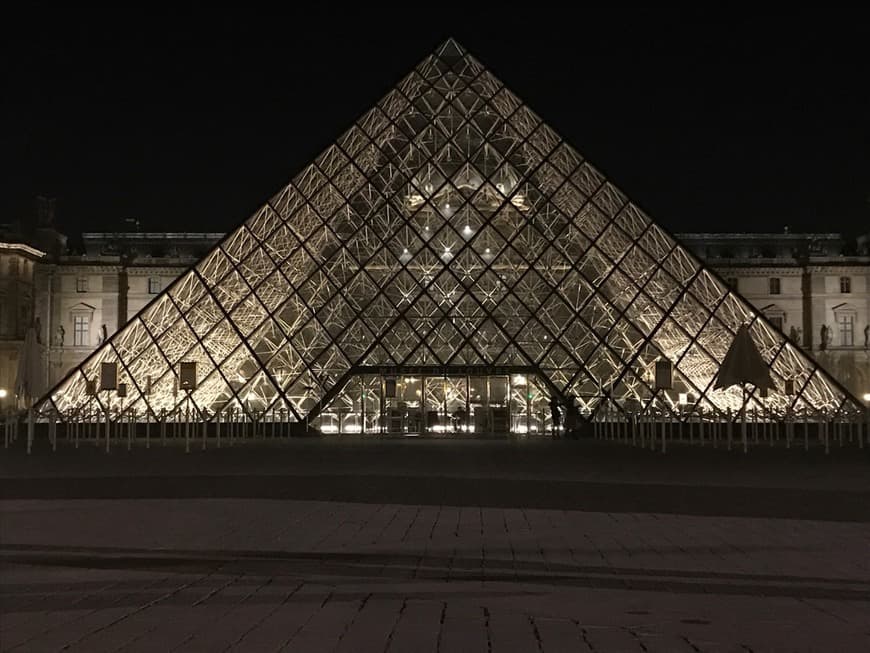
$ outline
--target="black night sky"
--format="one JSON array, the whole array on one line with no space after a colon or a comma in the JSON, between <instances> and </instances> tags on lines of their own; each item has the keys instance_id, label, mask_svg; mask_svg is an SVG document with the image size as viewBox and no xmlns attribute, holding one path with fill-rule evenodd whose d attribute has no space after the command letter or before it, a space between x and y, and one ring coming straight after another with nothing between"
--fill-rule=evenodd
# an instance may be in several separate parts
<instances>
[{"instance_id":1,"label":"black night sky","mask_svg":"<svg viewBox=\"0 0 870 653\"><path fill-rule=\"evenodd\" d=\"M347 13L332 4L304 12L288 5L282 14L253 10L155 11L117 15L85 10L61 12L36 9L9 22L2 43L0 223L29 218L35 194L57 197L60 228L67 232L121 229L123 218L138 217L144 231L226 231L244 219L332 141L447 36L454 36L549 124L667 228L676 231L824 231L870 232L870 27L857 13L790 9L788 15L641 10L588 11L579 4L570 14L530 3L522 15L510 9L402 11L399 20L384 14Z\"/></svg>"}]
</instances>

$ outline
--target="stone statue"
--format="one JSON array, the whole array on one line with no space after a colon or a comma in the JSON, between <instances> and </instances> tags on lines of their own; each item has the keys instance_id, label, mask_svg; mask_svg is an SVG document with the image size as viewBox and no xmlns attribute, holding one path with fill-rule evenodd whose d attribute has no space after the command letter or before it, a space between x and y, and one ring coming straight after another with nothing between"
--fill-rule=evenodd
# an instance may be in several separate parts
<instances>
[{"instance_id":1,"label":"stone statue","mask_svg":"<svg viewBox=\"0 0 870 653\"><path fill-rule=\"evenodd\" d=\"M824 351L827 347L828 339L828 327L823 323L820 330L820 350Z\"/></svg>"},{"instance_id":2,"label":"stone statue","mask_svg":"<svg viewBox=\"0 0 870 653\"><path fill-rule=\"evenodd\" d=\"M795 342L799 344L800 338L800 331L796 326L791 326L789 334L790 339Z\"/></svg>"},{"instance_id":3,"label":"stone statue","mask_svg":"<svg viewBox=\"0 0 870 653\"><path fill-rule=\"evenodd\" d=\"M64 347L65 331L63 325L59 325L57 329L56 342L59 346Z\"/></svg>"},{"instance_id":4,"label":"stone statue","mask_svg":"<svg viewBox=\"0 0 870 653\"><path fill-rule=\"evenodd\" d=\"M870 325L869 323L866 327L865 325L864 334L864 347L865 349L870 348Z\"/></svg>"},{"instance_id":5,"label":"stone statue","mask_svg":"<svg viewBox=\"0 0 870 653\"><path fill-rule=\"evenodd\" d=\"M101 344L107 341L108 337L106 324L102 324L99 339L99 343Z\"/></svg>"}]
</instances>

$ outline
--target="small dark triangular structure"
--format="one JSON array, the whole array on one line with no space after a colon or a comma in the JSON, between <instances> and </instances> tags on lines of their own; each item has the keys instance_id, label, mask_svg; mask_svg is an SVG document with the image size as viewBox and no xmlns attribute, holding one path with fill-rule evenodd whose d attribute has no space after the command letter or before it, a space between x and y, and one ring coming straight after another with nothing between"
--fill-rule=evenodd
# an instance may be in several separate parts
<instances>
[{"instance_id":1,"label":"small dark triangular structure","mask_svg":"<svg viewBox=\"0 0 870 653\"><path fill-rule=\"evenodd\" d=\"M725 357L719 370L714 389L726 389L735 385L752 385L761 390L774 390L775 386L770 373L770 369L763 359L754 342L746 324L740 326Z\"/></svg>"}]
</instances>

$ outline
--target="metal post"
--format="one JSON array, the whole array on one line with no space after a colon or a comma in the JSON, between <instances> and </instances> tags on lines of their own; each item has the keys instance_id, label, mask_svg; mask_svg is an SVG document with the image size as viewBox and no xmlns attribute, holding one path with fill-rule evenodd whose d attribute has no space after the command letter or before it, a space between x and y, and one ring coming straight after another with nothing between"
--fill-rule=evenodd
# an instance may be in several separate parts
<instances>
[{"instance_id":1,"label":"metal post","mask_svg":"<svg viewBox=\"0 0 870 653\"><path fill-rule=\"evenodd\" d=\"M662 416L661 431L661 453L666 454L667 450L666 439L667 441L666 429L668 416L664 415ZM655 449L654 437L651 440L651 450ZM673 414L671 414L670 419L672 426L673 424ZM673 439L673 431L670 434Z\"/></svg>"},{"instance_id":2,"label":"metal post","mask_svg":"<svg viewBox=\"0 0 870 653\"><path fill-rule=\"evenodd\" d=\"M825 453L829 455L830 449L829 427L827 416L822 413L820 415L821 423L823 430L824 437Z\"/></svg>"},{"instance_id":3,"label":"metal post","mask_svg":"<svg viewBox=\"0 0 870 653\"><path fill-rule=\"evenodd\" d=\"M32 406L28 406L28 420L27 443L27 453L30 454L32 450L33 441L34 437L34 426Z\"/></svg>"},{"instance_id":4,"label":"metal post","mask_svg":"<svg viewBox=\"0 0 870 653\"><path fill-rule=\"evenodd\" d=\"M107 395L105 415L105 419L106 453L110 453L110 396Z\"/></svg>"},{"instance_id":5,"label":"metal post","mask_svg":"<svg viewBox=\"0 0 870 653\"><path fill-rule=\"evenodd\" d=\"M727 414L726 430L727 444L727 450L730 451L732 447L733 431L733 426L732 411L729 407Z\"/></svg>"},{"instance_id":6,"label":"metal post","mask_svg":"<svg viewBox=\"0 0 870 653\"><path fill-rule=\"evenodd\" d=\"M863 449L864 445L864 434L862 431L863 426L860 421L858 424L858 435L859 449ZM865 420L868 439L870 439L870 408L866 408L865 413L866 418Z\"/></svg>"},{"instance_id":7,"label":"metal post","mask_svg":"<svg viewBox=\"0 0 870 653\"><path fill-rule=\"evenodd\" d=\"M805 451L808 451L809 445L809 423L808 414L806 406L802 410L803 422L803 427L804 439Z\"/></svg>"},{"instance_id":8,"label":"metal post","mask_svg":"<svg viewBox=\"0 0 870 653\"><path fill-rule=\"evenodd\" d=\"M712 443L714 449L718 448L718 434L720 421L718 413L715 407L712 407L710 413L711 421L709 426Z\"/></svg>"}]
</instances>

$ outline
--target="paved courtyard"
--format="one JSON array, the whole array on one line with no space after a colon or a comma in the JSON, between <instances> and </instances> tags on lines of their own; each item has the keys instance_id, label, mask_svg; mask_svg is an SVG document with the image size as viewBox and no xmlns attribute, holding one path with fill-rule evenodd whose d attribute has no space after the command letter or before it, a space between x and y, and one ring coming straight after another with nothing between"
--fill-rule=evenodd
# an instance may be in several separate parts
<instances>
[{"instance_id":1,"label":"paved courtyard","mask_svg":"<svg viewBox=\"0 0 870 653\"><path fill-rule=\"evenodd\" d=\"M4 651L543 651L870 651L870 458L858 449L822 455L760 450L749 454L677 449L666 455L584 442L367 442L303 441L286 445L185 453L176 449L103 453L92 447L26 457L17 450L0 452L0 648Z\"/></svg>"}]
</instances>

